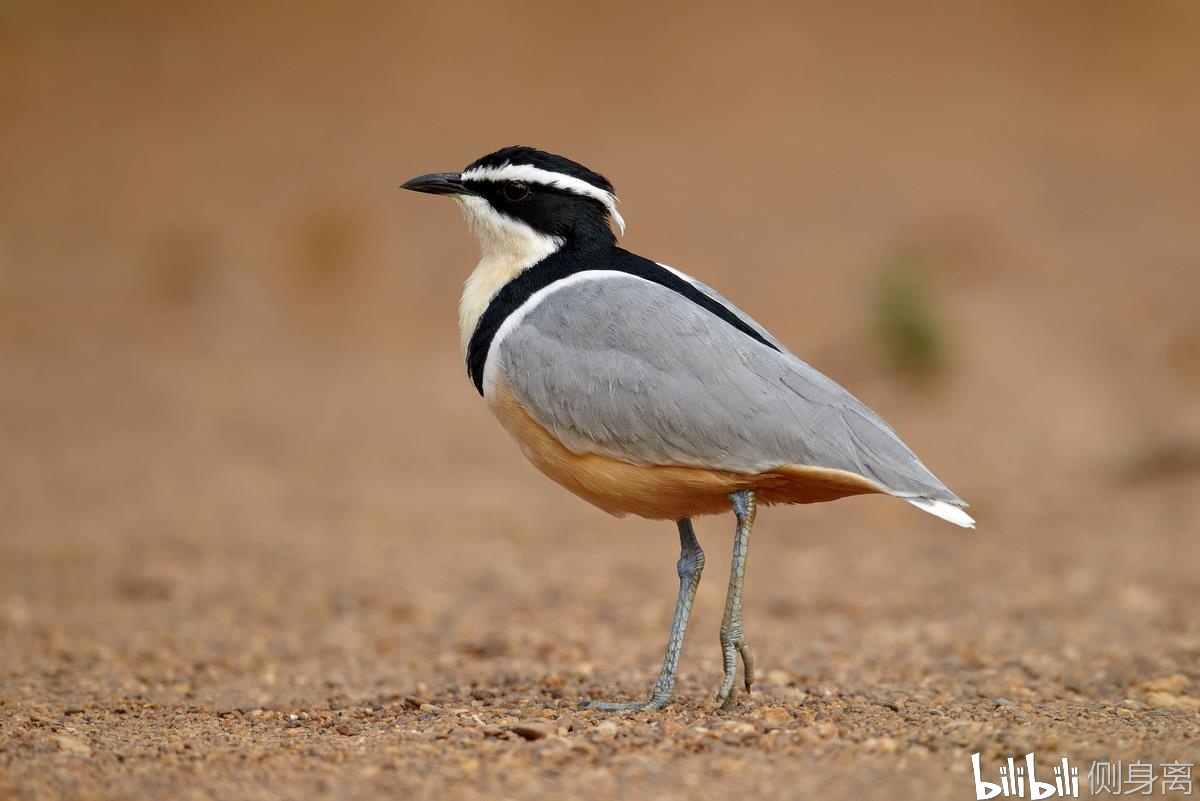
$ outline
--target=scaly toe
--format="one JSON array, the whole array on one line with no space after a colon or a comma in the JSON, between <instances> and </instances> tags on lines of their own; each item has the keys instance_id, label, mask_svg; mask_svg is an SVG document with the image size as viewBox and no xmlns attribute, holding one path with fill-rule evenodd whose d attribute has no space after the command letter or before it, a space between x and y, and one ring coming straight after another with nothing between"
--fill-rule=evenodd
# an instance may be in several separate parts
<instances>
[{"instance_id":1,"label":"scaly toe","mask_svg":"<svg viewBox=\"0 0 1200 801\"><path fill-rule=\"evenodd\" d=\"M744 682L746 691L749 694L756 678L755 669L755 659L752 651L748 643L743 643L739 650L743 665Z\"/></svg>"},{"instance_id":2,"label":"scaly toe","mask_svg":"<svg viewBox=\"0 0 1200 801\"><path fill-rule=\"evenodd\" d=\"M595 701L584 701L580 703L581 708L595 711L625 714L647 711L656 711L665 707L670 699L652 698L645 701L621 703L610 703Z\"/></svg>"},{"instance_id":3,"label":"scaly toe","mask_svg":"<svg viewBox=\"0 0 1200 801\"><path fill-rule=\"evenodd\" d=\"M643 702L617 703L610 703L591 701L584 701L580 703L580 708L604 712L627 713L640 711L644 706Z\"/></svg>"},{"instance_id":4,"label":"scaly toe","mask_svg":"<svg viewBox=\"0 0 1200 801\"><path fill-rule=\"evenodd\" d=\"M731 674L727 674L715 697L716 702L721 708L726 709L732 708L733 702L733 696L734 676Z\"/></svg>"}]
</instances>

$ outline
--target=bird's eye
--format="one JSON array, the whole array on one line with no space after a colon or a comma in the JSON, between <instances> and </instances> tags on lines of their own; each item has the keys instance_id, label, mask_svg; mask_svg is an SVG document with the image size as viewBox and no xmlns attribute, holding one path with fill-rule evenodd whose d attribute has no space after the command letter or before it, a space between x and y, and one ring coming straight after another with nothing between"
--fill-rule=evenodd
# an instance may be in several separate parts
<instances>
[{"instance_id":1,"label":"bird's eye","mask_svg":"<svg viewBox=\"0 0 1200 801\"><path fill-rule=\"evenodd\" d=\"M505 198L512 202L517 202L526 199L530 194L530 188L526 183L519 181L510 181L505 184L503 191Z\"/></svg>"}]
</instances>

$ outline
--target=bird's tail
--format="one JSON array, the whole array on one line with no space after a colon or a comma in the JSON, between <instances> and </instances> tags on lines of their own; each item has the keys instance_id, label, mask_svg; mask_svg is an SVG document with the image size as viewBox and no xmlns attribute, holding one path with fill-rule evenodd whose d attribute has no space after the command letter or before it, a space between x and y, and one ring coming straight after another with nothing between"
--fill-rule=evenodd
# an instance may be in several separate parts
<instances>
[{"instance_id":1,"label":"bird's tail","mask_svg":"<svg viewBox=\"0 0 1200 801\"><path fill-rule=\"evenodd\" d=\"M975 529L975 520L965 512L963 506L936 499L921 497L922 498L904 497L903 499L920 509L926 512L965 528Z\"/></svg>"}]
</instances>

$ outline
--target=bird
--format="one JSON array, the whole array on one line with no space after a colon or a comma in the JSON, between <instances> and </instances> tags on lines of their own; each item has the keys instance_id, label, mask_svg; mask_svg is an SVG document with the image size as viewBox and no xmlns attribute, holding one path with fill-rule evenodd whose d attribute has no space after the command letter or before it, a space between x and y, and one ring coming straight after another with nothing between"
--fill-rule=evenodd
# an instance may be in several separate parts
<instances>
[{"instance_id":1,"label":"bird","mask_svg":"<svg viewBox=\"0 0 1200 801\"><path fill-rule=\"evenodd\" d=\"M673 699L686 628L706 558L691 524L694 517L732 511L735 521L732 562L720 634L723 676L715 701L721 708L734 709L737 661L740 657L747 695L755 680L755 658L743 627L742 602L749 541L759 505L812 503L871 493L891 495L961 527L975 528L965 503L932 474L886 422L838 384L800 359L762 326L716 290L684 272L623 249L616 242L626 229L611 181L570 158L526 146L510 146L481 157L460 171L424 174L402 183L403 190L453 197L480 247L480 260L465 281L458 309L460 342L469 378L489 409L538 471L605 512L675 522L680 540L679 592L662 667L647 699L628 702L583 701L583 705L603 712L626 713L664 709Z\"/></svg>"}]
</instances>

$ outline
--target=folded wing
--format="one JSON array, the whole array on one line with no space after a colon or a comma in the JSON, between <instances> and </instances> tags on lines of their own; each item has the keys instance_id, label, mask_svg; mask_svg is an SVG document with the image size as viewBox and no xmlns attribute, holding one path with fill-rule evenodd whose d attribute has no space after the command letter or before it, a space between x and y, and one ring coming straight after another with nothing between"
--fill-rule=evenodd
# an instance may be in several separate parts
<instances>
[{"instance_id":1,"label":"folded wing","mask_svg":"<svg viewBox=\"0 0 1200 801\"><path fill-rule=\"evenodd\" d=\"M546 294L500 342L491 355L516 397L537 420L575 453L596 453L636 464L703 467L754 474L791 464L853 472L934 514L966 526L965 503L946 488L882 420L839 385L781 347L773 349L668 288L634 276L597 272L593 280L581 280ZM734 309L753 328L762 327ZM693 282L716 298L716 292Z\"/></svg>"}]
</instances>

